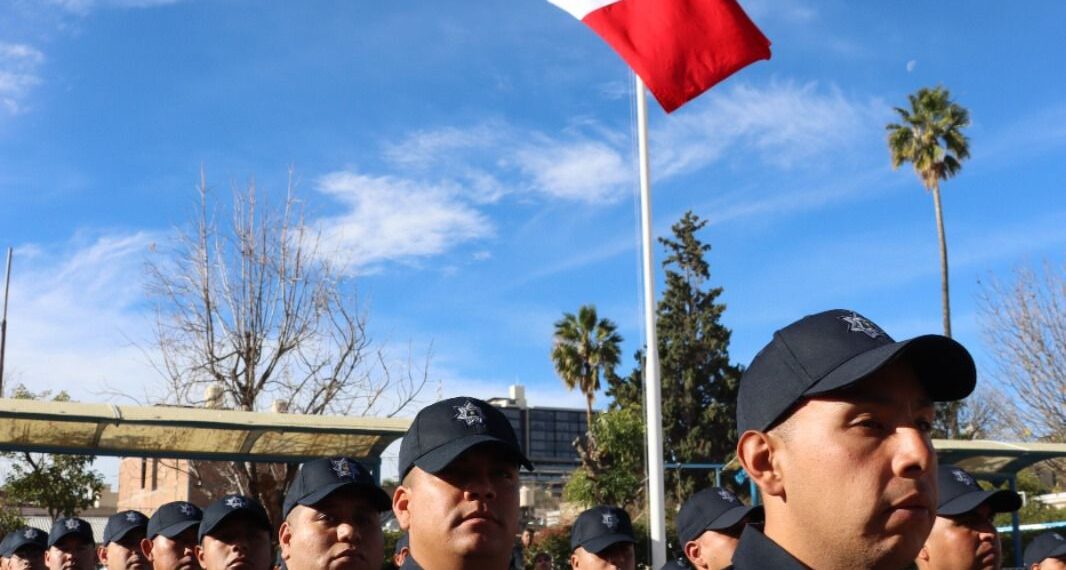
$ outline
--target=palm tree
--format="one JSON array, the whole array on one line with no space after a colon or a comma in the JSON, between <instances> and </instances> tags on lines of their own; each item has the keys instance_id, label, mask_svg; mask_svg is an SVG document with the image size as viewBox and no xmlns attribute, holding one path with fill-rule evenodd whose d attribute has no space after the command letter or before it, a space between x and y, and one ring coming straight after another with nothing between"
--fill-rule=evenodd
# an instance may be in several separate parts
<instances>
[{"instance_id":1,"label":"palm tree","mask_svg":"<svg viewBox=\"0 0 1066 570\"><path fill-rule=\"evenodd\" d=\"M605 375L613 374L615 366L619 363L621 338L616 331L616 325L608 319L599 319L594 305L583 305L576 314L564 313L563 318L555 323L554 344L551 355L556 371L568 389L573 390L576 386L586 397L588 426L592 426L592 405L596 392L599 388L601 373Z\"/></svg>"},{"instance_id":2,"label":"palm tree","mask_svg":"<svg viewBox=\"0 0 1066 570\"><path fill-rule=\"evenodd\" d=\"M947 249L940 193L940 181L950 178L961 170L961 161L969 158L969 141L961 130L970 124L968 111L951 100L948 90L939 86L935 88L922 88L917 93L909 95L910 109L894 108L901 118L901 124L891 123L886 126L893 168L897 168L906 162L911 162L925 189L933 194L941 263L943 322L945 336L951 336Z\"/></svg>"}]
</instances>

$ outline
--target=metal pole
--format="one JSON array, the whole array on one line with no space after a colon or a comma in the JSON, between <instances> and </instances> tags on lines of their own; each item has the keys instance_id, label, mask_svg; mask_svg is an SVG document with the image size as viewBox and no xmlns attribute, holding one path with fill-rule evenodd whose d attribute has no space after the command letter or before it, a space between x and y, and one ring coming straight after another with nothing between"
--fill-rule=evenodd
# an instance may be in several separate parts
<instances>
[{"instance_id":1,"label":"metal pole","mask_svg":"<svg viewBox=\"0 0 1066 570\"><path fill-rule=\"evenodd\" d=\"M645 335L647 344L644 381L647 434L649 522L652 560L652 568L661 568L666 562L666 545L664 496L660 373L657 346L652 245L652 228L649 162L648 158L646 101L644 85L639 76L635 76L636 86L641 199L641 220L642 228Z\"/></svg>"},{"instance_id":2,"label":"metal pole","mask_svg":"<svg viewBox=\"0 0 1066 570\"><path fill-rule=\"evenodd\" d=\"M2 320L0 318L0 397L3 397L3 389L4 363L6 346L7 326L8 298L13 251L10 246L7 253L4 294Z\"/></svg>"}]
</instances>

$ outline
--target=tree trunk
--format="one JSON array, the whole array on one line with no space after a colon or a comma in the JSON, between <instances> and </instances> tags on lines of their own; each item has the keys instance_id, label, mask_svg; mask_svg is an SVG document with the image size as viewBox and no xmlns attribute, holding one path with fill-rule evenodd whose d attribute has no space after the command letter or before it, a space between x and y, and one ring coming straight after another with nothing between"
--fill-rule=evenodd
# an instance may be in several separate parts
<instances>
[{"instance_id":1,"label":"tree trunk","mask_svg":"<svg viewBox=\"0 0 1066 570\"><path fill-rule=\"evenodd\" d=\"M942 308L944 335L950 338L952 336L951 329L951 322L949 292L949 281L948 258L945 229L944 225L939 185L939 181L934 181L932 192L933 194L940 253L942 290Z\"/></svg>"}]
</instances>

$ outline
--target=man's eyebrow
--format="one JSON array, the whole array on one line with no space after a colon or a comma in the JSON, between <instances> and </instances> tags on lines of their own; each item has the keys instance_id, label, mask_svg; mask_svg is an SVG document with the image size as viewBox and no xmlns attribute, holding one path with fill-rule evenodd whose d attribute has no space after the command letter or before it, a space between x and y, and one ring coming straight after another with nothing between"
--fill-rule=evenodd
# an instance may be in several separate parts
<instances>
[{"instance_id":1,"label":"man's eyebrow","mask_svg":"<svg viewBox=\"0 0 1066 570\"><path fill-rule=\"evenodd\" d=\"M901 400L886 396L882 394L876 394L855 392L847 395L844 400L851 403L863 405L872 405L880 407L897 407L906 403ZM913 402L918 409L934 408L934 402L928 396L924 396Z\"/></svg>"}]
</instances>

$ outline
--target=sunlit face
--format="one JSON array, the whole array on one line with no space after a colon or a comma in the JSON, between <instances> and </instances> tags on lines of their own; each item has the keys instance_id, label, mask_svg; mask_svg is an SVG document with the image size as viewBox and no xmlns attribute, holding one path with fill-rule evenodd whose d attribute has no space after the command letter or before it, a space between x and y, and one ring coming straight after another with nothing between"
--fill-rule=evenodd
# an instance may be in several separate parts
<instances>
[{"instance_id":1,"label":"sunlit face","mask_svg":"<svg viewBox=\"0 0 1066 570\"><path fill-rule=\"evenodd\" d=\"M581 547L576 548L571 557L571 567L575 570L635 570L635 551L633 543L623 542L618 542L597 553L592 553Z\"/></svg>"},{"instance_id":2,"label":"sunlit face","mask_svg":"<svg viewBox=\"0 0 1066 570\"><path fill-rule=\"evenodd\" d=\"M976 509L964 514L950 517L937 516L932 530L919 554L918 564L921 569L949 570L994 570L1000 567L1001 557L999 536L992 521L993 514L988 504L982 504Z\"/></svg>"},{"instance_id":3,"label":"sunlit face","mask_svg":"<svg viewBox=\"0 0 1066 570\"><path fill-rule=\"evenodd\" d=\"M364 495L352 489L343 489L331 494L313 506L296 505L279 530L279 541L283 558L289 570L367 570L380 568L384 553L384 537L380 526L378 510Z\"/></svg>"},{"instance_id":4,"label":"sunlit face","mask_svg":"<svg viewBox=\"0 0 1066 570\"><path fill-rule=\"evenodd\" d=\"M730 528L716 531L708 530L704 532L699 536L685 545L685 553L690 562L698 569L702 570L706 569L715 570L730 567L733 554L736 548L745 523L742 522Z\"/></svg>"},{"instance_id":5,"label":"sunlit face","mask_svg":"<svg viewBox=\"0 0 1066 570\"><path fill-rule=\"evenodd\" d=\"M1045 558L1038 564L1032 566L1036 568L1040 570L1066 570L1066 557L1055 557L1053 558Z\"/></svg>"},{"instance_id":6,"label":"sunlit face","mask_svg":"<svg viewBox=\"0 0 1066 570\"><path fill-rule=\"evenodd\" d=\"M458 564L458 560L506 560L510 558L519 519L518 468L513 459L505 455L494 445L480 445L467 450L440 472L432 474L415 467L394 494L393 509L402 528L409 532L410 554L423 567Z\"/></svg>"},{"instance_id":7,"label":"sunlit face","mask_svg":"<svg viewBox=\"0 0 1066 570\"><path fill-rule=\"evenodd\" d=\"M775 527L797 552L802 551L804 561L822 560L854 567L877 568L899 568L914 560L933 525L937 501L936 460L930 437L935 408L909 366L898 361L846 389L808 399L794 411L775 437L775 462L784 489L775 506L776 516L787 519L787 524ZM768 502L767 527L782 521L772 521Z\"/></svg>"},{"instance_id":8,"label":"sunlit face","mask_svg":"<svg viewBox=\"0 0 1066 570\"><path fill-rule=\"evenodd\" d=\"M96 566L96 553L93 543L80 536L74 535L68 535L46 550L45 555L45 563L49 570L94 570Z\"/></svg>"},{"instance_id":9,"label":"sunlit face","mask_svg":"<svg viewBox=\"0 0 1066 570\"><path fill-rule=\"evenodd\" d=\"M209 534L204 536L201 542L196 548L196 553L200 566L205 570L266 570L272 567L273 555L269 532L245 517L235 516L226 520Z\"/></svg>"},{"instance_id":10,"label":"sunlit face","mask_svg":"<svg viewBox=\"0 0 1066 570\"><path fill-rule=\"evenodd\" d=\"M197 526L194 525L171 538L160 534L150 540L146 539L142 542L142 547L154 570L199 570L200 566L195 554L195 547L197 543Z\"/></svg>"},{"instance_id":11,"label":"sunlit face","mask_svg":"<svg viewBox=\"0 0 1066 570\"><path fill-rule=\"evenodd\" d=\"M105 546L100 546L98 554L101 565L110 570L147 570L148 562L141 548L141 541L145 536L144 528L131 530L119 540L110 542Z\"/></svg>"}]
</instances>

